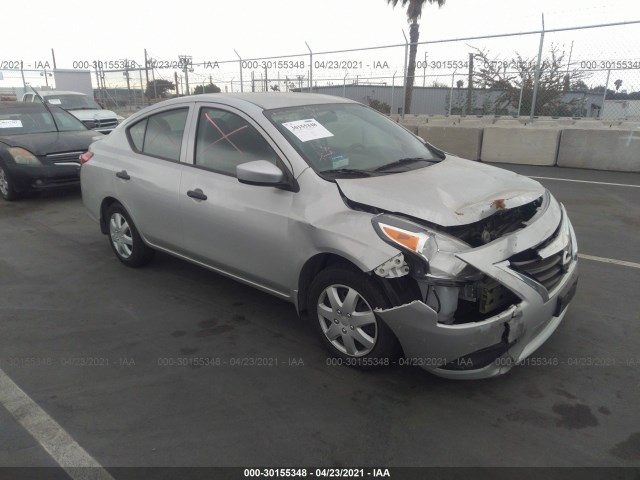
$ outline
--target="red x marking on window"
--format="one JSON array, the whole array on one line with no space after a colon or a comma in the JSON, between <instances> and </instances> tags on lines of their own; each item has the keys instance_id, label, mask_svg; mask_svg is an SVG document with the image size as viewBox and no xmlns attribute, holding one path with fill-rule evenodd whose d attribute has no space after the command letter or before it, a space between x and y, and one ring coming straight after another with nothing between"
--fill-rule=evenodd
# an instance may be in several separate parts
<instances>
[{"instance_id":1,"label":"red x marking on window","mask_svg":"<svg viewBox=\"0 0 640 480\"><path fill-rule=\"evenodd\" d=\"M225 140L231 144L238 152L242 153L242 151L231 141L229 137L242 130L248 127L248 124L238 128L227 134L225 134L222 130L214 121L209 115L208 113L205 113L205 117L207 121L215 127L220 133L223 137L210 144L214 145L223 140Z\"/></svg>"}]
</instances>

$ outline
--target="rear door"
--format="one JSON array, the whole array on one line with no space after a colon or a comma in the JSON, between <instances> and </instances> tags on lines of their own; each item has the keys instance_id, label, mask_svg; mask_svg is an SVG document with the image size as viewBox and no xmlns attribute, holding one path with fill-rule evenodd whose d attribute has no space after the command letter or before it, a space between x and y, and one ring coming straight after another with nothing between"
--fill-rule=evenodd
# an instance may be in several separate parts
<instances>
[{"instance_id":1,"label":"rear door","mask_svg":"<svg viewBox=\"0 0 640 480\"><path fill-rule=\"evenodd\" d=\"M132 217L134 222L145 239L154 245L176 251L182 251L183 243L182 221L180 215L179 194L181 177L184 166L182 162L186 157L185 129L193 105L170 106L156 111L133 124L126 131L131 150L129 155L119 155L119 161L114 173L116 177L116 194Z\"/></svg>"},{"instance_id":2,"label":"rear door","mask_svg":"<svg viewBox=\"0 0 640 480\"><path fill-rule=\"evenodd\" d=\"M278 188L241 184L236 177L236 165L255 160L268 160L283 169L289 169L288 164L275 144L252 119L240 111L226 106L211 104L198 104L194 116L193 166L185 166L180 187L180 197L184 219L185 245L194 258L213 267L277 292L286 292L290 281L289 253L291 246L289 231L289 217L295 193Z\"/></svg>"}]
</instances>

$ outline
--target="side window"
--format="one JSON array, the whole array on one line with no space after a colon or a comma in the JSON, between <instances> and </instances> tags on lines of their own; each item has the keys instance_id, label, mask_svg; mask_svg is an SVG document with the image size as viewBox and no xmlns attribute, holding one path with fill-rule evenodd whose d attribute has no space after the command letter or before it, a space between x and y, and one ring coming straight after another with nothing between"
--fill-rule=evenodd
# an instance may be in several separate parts
<instances>
[{"instance_id":1,"label":"side window","mask_svg":"<svg viewBox=\"0 0 640 480\"><path fill-rule=\"evenodd\" d=\"M144 137L147 123L147 119L145 119L136 123L129 128L128 133L131 141L136 150L142 153L143 149Z\"/></svg>"},{"instance_id":2,"label":"side window","mask_svg":"<svg viewBox=\"0 0 640 480\"><path fill-rule=\"evenodd\" d=\"M276 154L259 132L240 116L227 111L211 108L202 108L199 115L196 141L195 164L218 172L235 176L237 165L255 160L266 160L275 164L278 158Z\"/></svg>"},{"instance_id":3,"label":"side window","mask_svg":"<svg viewBox=\"0 0 640 480\"><path fill-rule=\"evenodd\" d=\"M26 102L32 102L33 96L32 94L26 94L24 97L23 101Z\"/></svg>"},{"instance_id":4,"label":"side window","mask_svg":"<svg viewBox=\"0 0 640 480\"><path fill-rule=\"evenodd\" d=\"M152 115L132 125L128 130L128 136L133 146L142 153L174 161L179 161L188 111L187 107L181 109L171 110Z\"/></svg>"}]
</instances>

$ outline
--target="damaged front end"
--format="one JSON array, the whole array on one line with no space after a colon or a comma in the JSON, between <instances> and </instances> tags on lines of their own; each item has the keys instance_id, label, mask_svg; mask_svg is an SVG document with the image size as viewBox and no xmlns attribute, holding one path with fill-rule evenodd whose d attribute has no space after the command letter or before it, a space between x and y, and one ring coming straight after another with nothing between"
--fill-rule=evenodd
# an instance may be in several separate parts
<instances>
[{"instance_id":1,"label":"damaged front end","mask_svg":"<svg viewBox=\"0 0 640 480\"><path fill-rule=\"evenodd\" d=\"M535 351L557 328L575 291L577 279L577 246L574 232L565 209L546 191L541 197L532 202L509 209L499 202L491 205L497 212L473 224L437 229L418 221L394 214L382 213L372 217L373 226L381 239L399 249L401 253L373 270L378 276L389 279L411 275L418 285L420 298L390 309L380 309L375 312L391 329L399 340L406 356L412 364L418 365L438 375L453 378L486 378L504 373Z\"/></svg>"}]
</instances>

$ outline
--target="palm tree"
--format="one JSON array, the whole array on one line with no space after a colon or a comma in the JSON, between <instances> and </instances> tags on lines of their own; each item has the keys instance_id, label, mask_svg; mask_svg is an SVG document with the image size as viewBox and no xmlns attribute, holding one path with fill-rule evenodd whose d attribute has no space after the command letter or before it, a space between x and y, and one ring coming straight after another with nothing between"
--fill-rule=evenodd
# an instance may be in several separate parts
<instances>
[{"instance_id":1,"label":"palm tree","mask_svg":"<svg viewBox=\"0 0 640 480\"><path fill-rule=\"evenodd\" d=\"M407 76L406 95L404 110L405 113L410 113L410 108L415 75L417 48L417 43L419 39L419 26L418 21L421 16L423 7L427 3L432 4L437 3L440 8L445 4L446 0L386 0L388 4L395 8L398 3L407 8L407 18L410 25L409 31L410 37L409 59Z\"/></svg>"}]
</instances>

